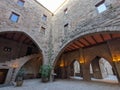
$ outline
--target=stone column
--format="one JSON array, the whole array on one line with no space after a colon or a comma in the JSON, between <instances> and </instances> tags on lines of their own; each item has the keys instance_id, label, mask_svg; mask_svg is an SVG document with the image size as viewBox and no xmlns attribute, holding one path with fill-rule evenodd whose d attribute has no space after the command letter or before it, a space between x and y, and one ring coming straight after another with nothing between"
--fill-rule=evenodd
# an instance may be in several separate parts
<instances>
[{"instance_id":1,"label":"stone column","mask_svg":"<svg viewBox=\"0 0 120 90\"><path fill-rule=\"evenodd\" d=\"M62 66L61 71L62 75L61 78L64 79L65 79L66 75L64 66L63 68Z\"/></svg>"},{"instance_id":2,"label":"stone column","mask_svg":"<svg viewBox=\"0 0 120 90\"><path fill-rule=\"evenodd\" d=\"M81 64L83 72L83 80L88 81L92 80L91 79L90 74L89 65L85 64Z\"/></svg>"},{"instance_id":3,"label":"stone column","mask_svg":"<svg viewBox=\"0 0 120 90\"><path fill-rule=\"evenodd\" d=\"M67 78L70 78L70 66L68 66L67 69Z\"/></svg>"},{"instance_id":4,"label":"stone column","mask_svg":"<svg viewBox=\"0 0 120 90\"><path fill-rule=\"evenodd\" d=\"M120 84L120 61L118 62L114 62L115 67L116 71L116 74L119 82Z\"/></svg>"},{"instance_id":5,"label":"stone column","mask_svg":"<svg viewBox=\"0 0 120 90\"><path fill-rule=\"evenodd\" d=\"M101 71L100 68L99 64L99 60L93 60L92 64L93 72L93 77L97 79L102 79Z\"/></svg>"},{"instance_id":6,"label":"stone column","mask_svg":"<svg viewBox=\"0 0 120 90\"><path fill-rule=\"evenodd\" d=\"M82 64L80 64L80 77L83 77L83 73Z\"/></svg>"}]
</instances>

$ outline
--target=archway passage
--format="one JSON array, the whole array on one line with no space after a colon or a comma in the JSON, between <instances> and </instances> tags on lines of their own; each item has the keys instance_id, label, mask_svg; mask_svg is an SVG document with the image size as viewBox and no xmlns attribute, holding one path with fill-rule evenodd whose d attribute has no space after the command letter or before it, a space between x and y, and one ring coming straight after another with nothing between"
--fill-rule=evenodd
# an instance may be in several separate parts
<instances>
[{"instance_id":1,"label":"archway passage","mask_svg":"<svg viewBox=\"0 0 120 90\"><path fill-rule=\"evenodd\" d=\"M111 82L118 83L117 76L116 78L116 73L113 68L112 65L108 62L109 61L105 59L100 57L97 57L92 60L90 66L91 64L90 68L91 80L95 81L106 82Z\"/></svg>"},{"instance_id":2,"label":"archway passage","mask_svg":"<svg viewBox=\"0 0 120 90\"><path fill-rule=\"evenodd\" d=\"M118 81L120 81L119 60L120 52L119 47L120 49L120 32L101 32L97 33L94 33L85 35L73 40L64 47L61 52L58 59L54 62L55 66L55 71L57 71L57 68L61 69L61 70L60 74L56 72L58 76L59 75L65 78L69 77L68 76L68 72L70 72L70 69L68 69L70 62L72 62L75 58L80 64L80 76L84 77L83 78L83 80L91 80L90 67L90 65L89 65L91 61L92 60L97 56L99 56L105 58L111 65L113 69L116 74Z\"/></svg>"},{"instance_id":3,"label":"archway passage","mask_svg":"<svg viewBox=\"0 0 120 90\"><path fill-rule=\"evenodd\" d=\"M3 68L7 68L9 70L7 74L5 79L5 83L12 81L14 81L17 75L17 74L21 67L25 68L25 77L27 77L27 79L31 78L31 74L35 73L35 78L40 76L38 74L39 72L38 67L39 69L42 64L43 60L43 56L41 51L39 47L40 46L36 44L36 43L30 36L23 32L14 31L11 31L7 32L1 32L0 35L0 52L1 50L0 55L0 67ZM34 63L32 62L37 63L37 66L32 66L30 65ZM29 68L32 68L30 73L27 73L27 71L30 71ZM26 65L26 63L28 63L29 61L29 64ZM32 61L33 60L35 61Z\"/></svg>"},{"instance_id":4,"label":"archway passage","mask_svg":"<svg viewBox=\"0 0 120 90\"><path fill-rule=\"evenodd\" d=\"M82 80L83 79L81 70L82 70L80 63L79 64L78 60L73 60L71 64L70 65L70 71L69 78L74 79L81 79Z\"/></svg>"},{"instance_id":5,"label":"archway passage","mask_svg":"<svg viewBox=\"0 0 120 90\"><path fill-rule=\"evenodd\" d=\"M4 84L8 71L8 69L0 69L0 84Z\"/></svg>"}]
</instances>

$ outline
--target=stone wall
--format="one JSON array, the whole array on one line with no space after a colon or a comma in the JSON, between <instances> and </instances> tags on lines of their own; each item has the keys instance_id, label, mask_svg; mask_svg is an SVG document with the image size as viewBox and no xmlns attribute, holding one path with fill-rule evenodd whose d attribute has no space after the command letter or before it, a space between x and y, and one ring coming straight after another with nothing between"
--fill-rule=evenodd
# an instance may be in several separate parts
<instances>
[{"instance_id":1,"label":"stone wall","mask_svg":"<svg viewBox=\"0 0 120 90\"><path fill-rule=\"evenodd\" d=\"M107 10L99 14L95 6L97 3L101 1L102 0L86 0L82 1L76 0L69 0L69 2L66 2L63 7L60 8L60 9L55 15L52 19L53 23L52 28L53 26L52 32L53 40L52 40L54 50L53 61L54 64L54 59L58 60L59 55L65 50L63 49L73 41L76 39L88 34L93 33L101 32L112 31L120 31L120 24L119 20L120 8L120 4L119 0L105 0L105 3L107 7ZM64 29L64 26L67 22L68 24L68 30ZM67 14L64 13L65 8L68 8ZM112 5L112 9L111 7Z\"/></svg>"},{"instance_id":2,"label":"stone wall","mask_svg":"<svg viewBox=\"0 0 120 90\"><path fill-rule=\"evenodd\" d=\"M51 27L51 21L52 13L47 10L39 4L34 0L25 0L25 3L23 7L22 7L18 5L17 6L17 1L19 0L1 0L0 3L0 32L11 31L18 31L23 32L32 38L39 47L41 50L43 54L44 60L45 61L49 60L48 59L48 46L50 33ZM16 23L11 22L9 19L12 12L13 12L20 15L18 22ZM43 22L42 17L44 13L47 17L47 21L44 21ZM46 28L45 33L45 35L41 29L41 27L45 27Z\"/></svg>"}]
</instances>

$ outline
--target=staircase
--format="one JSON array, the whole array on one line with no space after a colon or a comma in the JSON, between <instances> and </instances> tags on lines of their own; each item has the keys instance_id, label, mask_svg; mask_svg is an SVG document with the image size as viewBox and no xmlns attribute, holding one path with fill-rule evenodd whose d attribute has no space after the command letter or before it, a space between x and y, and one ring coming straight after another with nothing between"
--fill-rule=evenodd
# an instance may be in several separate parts
<instances>
[{"instance_id":1,"label":"staircase","mask_svg":"<svg viewBox=\"0 0 120 90\"><path fill-rule=\"evenodd\" d=\"M40 54L33 54L28 56L24 56L24 57L17 58L15 60L7 61L5 63L0 63L0 68L6 68L9 69L8 75L7 76L9 76L10 79L10 76L11 76L11 80L10 81L14 81L19 70L20 70L21 67L27 62L30 60L35 58L40 57ZM10 73L10 70L11 70L11 73ZM11 74L11 75L10 75Z\"/></svg>"}]
</instances>

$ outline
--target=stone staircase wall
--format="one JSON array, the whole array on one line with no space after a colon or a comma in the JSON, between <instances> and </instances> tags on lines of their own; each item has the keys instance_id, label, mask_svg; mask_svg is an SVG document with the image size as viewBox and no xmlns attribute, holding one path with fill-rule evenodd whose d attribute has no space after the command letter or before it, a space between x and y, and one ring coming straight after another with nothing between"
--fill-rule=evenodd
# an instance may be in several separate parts
<instances>
[{"instance_id":1,"label":"stone staircase wall","mask_svg":"<svg viewBox=\"0 0 120 90\"><path fill-rule=\"evenodd\" d=\"M9 69L6 77L5 83L9 83L15 80L16 77L18 72L23 65L30 60L34 58L40 57L40 54L33 54L31 55L18 58L14 59L16 60L7 61L4 63L0 63L0 69Z\"/></svg>"}]
</instances>

